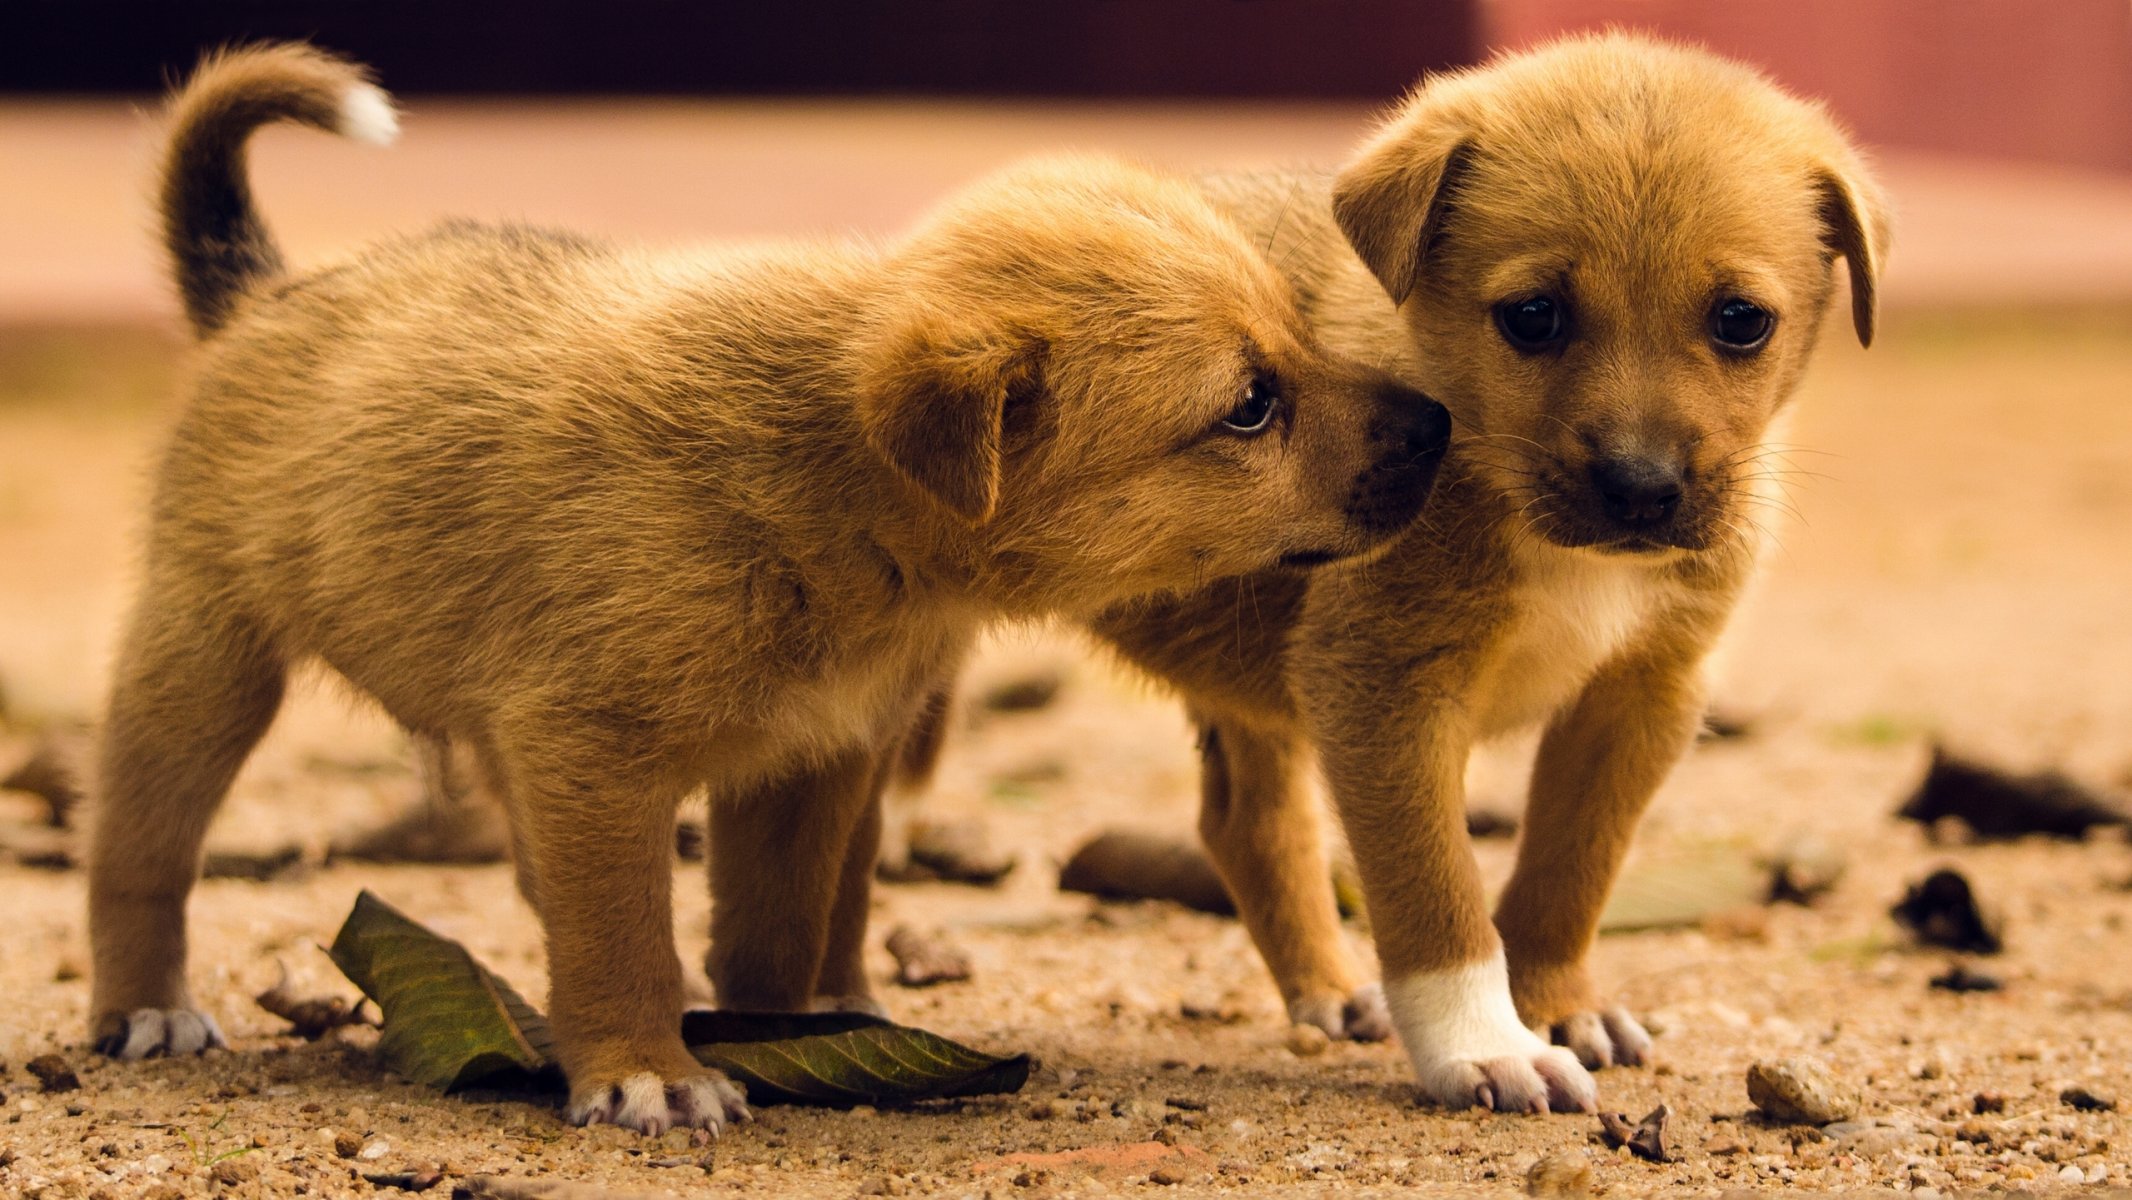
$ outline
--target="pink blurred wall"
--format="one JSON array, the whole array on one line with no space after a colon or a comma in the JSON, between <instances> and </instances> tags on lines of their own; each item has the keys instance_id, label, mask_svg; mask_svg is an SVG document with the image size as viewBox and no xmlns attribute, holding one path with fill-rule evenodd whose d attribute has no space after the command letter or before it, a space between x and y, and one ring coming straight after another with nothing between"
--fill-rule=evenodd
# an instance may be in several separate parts
<instances>
[{"instance_id":1,"label":"pink blurred wall","mask_svg":"<svg viewBox=\"0 0 2132 1200\"><path fill-rule=\"evenodd\" d=\"M1483 33L1492 47L1517 48L1572 30L1616 25L1680 37L1764 66L1796 90L1825 99L1865 140L1881 144L2132 172L2132 0L1482 0Z\"/></svg>"}]
</instances>

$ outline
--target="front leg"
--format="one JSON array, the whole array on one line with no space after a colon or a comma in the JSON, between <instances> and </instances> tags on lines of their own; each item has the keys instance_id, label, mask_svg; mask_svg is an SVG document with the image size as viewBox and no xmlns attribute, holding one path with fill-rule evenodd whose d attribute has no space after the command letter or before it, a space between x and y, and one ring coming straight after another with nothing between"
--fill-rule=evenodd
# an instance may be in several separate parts
<instances>
[{"instance_id":1,"label":"front leg","mask_svg":"<svg viewBox=\"0 0 2132 1200\"><path fill-rule=\"evenodd\" d=\"M1692 742L1705 705L1700 646L1670 643L1638 650L1602 669L1546 730L1536 761L1515 872L1498 905L1496 922L1506 946L1513 997L1525 1023L1548 1030L1589 1068L1641 1064L1649 1053L1650 1037L1629 1012L1603 1002L1590 981L1586 961L1603 908L1642 813L1663 779Z\"/></svg>"},{"instance_id":2,"label":"front leg","mask_svg":"<svg viewBox=\"0 0 2132 1200\"><path fill-rule=\"evenodd\" d=\"M1465 830L1463 775L1473 733L1463 705L1440 698L1466 694L1464 674L1472 667L1449 649L1413 668L1363 646L1362 653L1326 655L1303 675L1301 688L1334 798L1354 851L1375 936L1391 1018L1427 1096L1446 1106L1537 1112L1595 1109L1597 1089L1571 1053L1547 1044L1520 1021L1511 997L1502 944L1489 917L1483 887Z\"/></svg>"},{"instance_id":3,"label":"front leg","mask_svg":"<svg viewBox=\"0 0 2132 1200\"><path fill-rule=\"evenodd\" d=\"M870 842L879 832L872 811L881 779L875 747L854 748L741 795L712 797L709 859L713 901L711 943L705 966L722 1007L768 1011L803 1011L811 1007L818 982L859 993L853 1001L866 999L863 973L856 968L865 930L865 872L871 868L872 849L863 850L864 862L853 857L854 837ZM838 961L829 962L834 923Z\"/></svg>"},{"instance_id":4,"label":"front leg","mask_svg":"<svg viewBox=\"0 0 2132 1200\"><path fill-rule=\"evenodd\" d=\"M712 1129L749 1115L741 1091L723 1075L696 1062L679 1035L684 998L671 914L671 829L684 787L679 780L595 774L560 756L506 751L508 805L524 879L531 882L546 935L551 983L550 1015L558 1056L570 1088L566 1115L575 1124L612 1123L655 1134L677 1125Z\"/></svg>"}]
</instances>

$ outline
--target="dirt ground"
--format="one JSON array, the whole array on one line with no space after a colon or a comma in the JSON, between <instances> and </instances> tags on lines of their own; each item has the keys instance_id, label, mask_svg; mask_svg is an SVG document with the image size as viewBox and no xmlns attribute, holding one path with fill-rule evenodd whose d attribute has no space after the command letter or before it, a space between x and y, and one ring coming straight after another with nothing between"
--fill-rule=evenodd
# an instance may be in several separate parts
<instances>
[{"instance_id":1,"label":"dirt ground","mask_svg":"<svg viewBox=\"0 0 2132 1200\"><path fill-rule=\"evenodd\" d=\"M544 988L536 929L502 867L320 866L276 882L208 881L193 900L195 989L233 1039L230 1053L120 1067L85 1053L86 956L81 873L0 863L0 1196L373 1195L365 1176L441 1165L451 1174L537 1175L660 1194L867 1195L1513 1192L1543 1156L1589 1155L1595 1191L1627 1196L1749 1188L1978 1190L2132 1184L2132 856L2121 839L1950 847L1889 816L1920 775L1933 737L2016 767L2057 765L2101 786L2132 790L2132 404L2132 309L2091 306L2008 315L1896 316L1870 353L1831 337L1802 398L1795 521L1726 654L1724 702L1755 717L1751 737L1703 745L1665 786L1637 851L1646 862L1720 843L1768 850L1807 830L1846 851L1849 873L1822 904L1729 914L1696 929L1603 938L1599 973L1659 1034L1656 1066L1601 1075L1602 1104L1635 1116L1666 1103L1678 1162L1652 1165L1596 1146L1593 1118L1453 1115L1418 1106L1396 1047L1343 1045L1299 1057L1258 960L1236 923L1157 904L1109 905L1055 891L1056 865L1093 831L1121 825L1189 836L1197 793L1189 736L1175 705L1053 630L1005 634L984 657L979 683L1063 671L1061 696L1042 712L976 717L957 730L930 811L980 820L1022 863L997 890L924 883L879 889L873 967L891 1015L988 1049L1031 1051L1041 1064L1022 1095L876 1112L770 1108L711 1148L562 1125L551 1107L500 1097L440 1098L380 1071L363 1030L304 1044L251 1002L285 963L299 991L353 995L321 952L363 887L456 938L532 996ZM93 716L125 601L148 464L173 407L182 346L149 326L87 331L10 326L0 339L0 773L41 736ZM240 781L210 848L268 853L294 844L314 863L330 838L394 815L414 790L404 740L357 699L321 680L301 691ZM1957 995L1927 987L1949 957L1910 948L1886 912L1905 884L1954 864L2006 918L2007 952L1973 964L2006 980L1999 993ZM1814 1054L1865 1093L1862 1122L1816 1135L1752 1117L1742 1079L1752 1060ZM943 929L972 954L975 978L919 992L895 987L878 936L902 921ZM677 932L686 962L701 959L707 903L695 868L677 867ZM83 204L46 194L52 220L139 220L130 195ZM36 803L0 790L0 846L36 844ZM57 235L40 271L88 279L91 302L134 293L85 269ZM1284 128L1299 156L1349 136L1348 113ZM1475 772L1481 801L1515 806L1515 753ZM80 1089L47 1094L26 1063L53 1052L74 1067ZM2077 1112L2058 1098L2069 1084L2126 1102L2119 1112ZM1507 875L1512 844L1478 846L1489 878ZM16 123L66 146L80 131ZM1983 1092L2004 1094L2004 1112L1974 1115ZM330 199L354 213L372 197L347 190ZM8 310L39 312L56 282Z\"/></svg>"}]
</instances>

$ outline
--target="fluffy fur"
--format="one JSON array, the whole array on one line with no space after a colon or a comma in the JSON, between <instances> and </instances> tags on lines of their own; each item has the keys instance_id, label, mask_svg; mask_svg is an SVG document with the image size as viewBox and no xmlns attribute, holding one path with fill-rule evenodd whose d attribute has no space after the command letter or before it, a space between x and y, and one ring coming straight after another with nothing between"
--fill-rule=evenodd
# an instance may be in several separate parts
<instances>
[{"instance_id":1,"label":"fluffy fur","mask_svg":"<svg viewBox=\"0 0 2132 1200\"><path fill-rule=\"evenodd\" d=\"M879 755L987 619L1092 613L1128 598L1285 562L1335 560L1376 550L1414 519L1448 435L1444 411L1408 387L1323 352L1285 280L1190 185L1100 158L1061 159L1011 169L956 198L891 247L815 243L673 254L522 228L451 224L305 275L286 275L245 188L242 149L251 129L274 119L375 134L389 110L354 66L307 48L278 45L211 58L175 100L162 203L180 290L203 343L199 376L158 477L139 603L120 654L105 733L90 881L94 1036L115 1054L179 1053L216 1039L185 990L184 909L209 817L278 706L289 668L316 659L347 678L413 731L469 746L508 815L521 884L546 928L554 1031L575 1121L716 1126L746 1113L738 1090L691 1059L677 1034L683 987L671 937L668 857L676 802L707 786L720 815L714 867L718 959L729 1000L789 1008L838 978L853 912L834 909L849 845L868 838ZM1275 397L1268 422L1238 431L1252 395Z\"/></svg>"},{"instance_id":2,"label":"fluffy fur","mask_svg":"<svg viewBox=\"0 0 2132 1200\"><path fill-rule=\"evenodd\" d=\"M1535 1037L1482 1028L1470 990L1503 978L1520 1020L1565 1044L1587 1068L1642 1061L1649 1036L1597 988L1585 964L1600 912L1644 806L1692 739L1705 707L1704 662L1753 573L1781 499L1783 415L1807 362L1843 260L1857 338L1872 340L1875 286L1888 238L1887 206L1860 157L1821 108L1786 95L1752 70L1695 50L1612 34L1577 38L1427 81L1385 121L1338 176L1252 175L1209 180L1208 192L1269 248L1329 345L1391 368L1451 407L1460 433L1427 518L1378 561L1305 579L1264 573L1109 613L1091 624L1098 636L1183 695L1200 727L1205 766L1201 832L1293 1014L1339 1035L1370 1036L1387 1023L1341 941L1321 835L1302 777L1315 752L1358 862L1391 1013L1427 1094L1445 1104L1531 1109L1591 1106L1591 1080ZM1491 920L1463 826L1465 764L1477 741L1543 725L1518 867ZM1550 296L1569 312L1568 335L1536 353L1513 346L1494 315L1500 304ZM1671 474L1662 520L1617 520L1603 471L1624 464ZM1715 344L1716 307L1742 297L1775 316L1766 344L1747 354Z\"/></svg>"}]
</instances>

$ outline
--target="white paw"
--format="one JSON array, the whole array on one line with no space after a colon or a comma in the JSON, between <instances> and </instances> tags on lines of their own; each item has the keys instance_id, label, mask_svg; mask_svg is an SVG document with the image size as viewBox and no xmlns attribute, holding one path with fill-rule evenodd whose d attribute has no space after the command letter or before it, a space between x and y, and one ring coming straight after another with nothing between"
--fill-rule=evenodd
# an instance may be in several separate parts
<instances>
[{"instance_id":1,"label":"white paw","mask_svg":"<svg viewBox=\"0 0 2132 1200\"><path fill-rule=\"evenodd\" d=\"M1635 1017L1622 1008L1612 1007L1599 1011L1580 1012L1552 1027L1554 1044L1568 1048L1585 1067L1594 1070L1615 1066L1640 1066L1649 1060L1653 1039Z\"/></svg>"},{"instance_id":2,"label":"white paw","mask_svg":"<svg viewBox=\"0 0 2132 1200\"><path fill-rule=\"evenodd\" d=\"M1549 1045L1520 1022L1509 993L1507 970L1499 951L1493 959L1463 967L1411 975L1386 985L1387 1000L1396 1027L1414 1065L1423 1092L1431 1100L1450 1108L1478 1106L1505 1112L1596 1112L1596 1084L1571 1051Z\"/></svg>"},{"instance_id":3,"label":"white paw","mask_svg":"<svg viewBox=\"0 0 2132 1200\"><path fill-rule=\"evenodd\" d=\"M1360 988L1344 999L1336 995L1305 996L1291 1002L1288 1007L1291 1024L1315 1025L1333 1039L1372 1042L1385 1040L1393 1034L1392 1019L1381 984L1371 983Z\"/></svg>"},{"instance_id":4,"label":"white paw","mask_svg":"<svg viewBox=\"0 0 2132 1200\"><path fill-rule=\"evenodd\" d=\"M671 1128L706 1128L716 1135L728 1124L752 1119L741 1088L721 1074L713 1072L670 1083L652 1072L639 1072L618 1082L574 1088L566 1112L567 1120L576 1125L610 1123L655 1136Z\"/></svg>"},{"instance_id":5,"label":"white paw","mask_svg":"<svg viewBox=\"0 0 2132 1200\"><path fill-rule=\"evenodd\" d=\"M125 1015L115 1030L108 1029L98 1039L95 1050L108 1056L128 1061L164 1056L193 1055L210 1047L227 1048L227 1041L214 1020L206 1014L189 1009L162 1009L142 1008Z\"/></svg>"}]
</instances>

